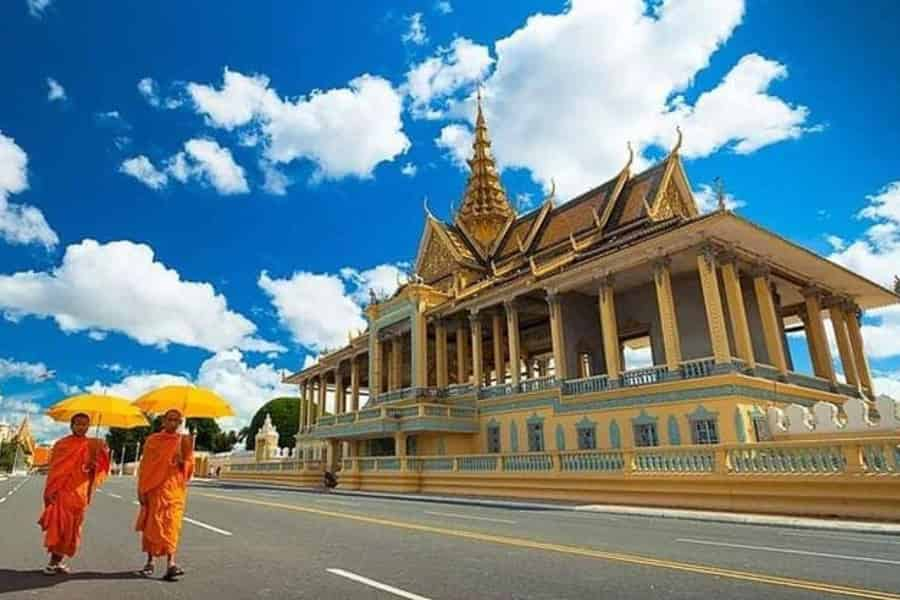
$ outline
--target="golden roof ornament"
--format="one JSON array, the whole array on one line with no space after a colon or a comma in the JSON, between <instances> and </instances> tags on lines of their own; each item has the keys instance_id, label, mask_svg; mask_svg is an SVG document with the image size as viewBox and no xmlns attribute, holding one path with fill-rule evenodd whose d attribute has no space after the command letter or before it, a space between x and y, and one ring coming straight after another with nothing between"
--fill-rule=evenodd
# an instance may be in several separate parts
<instances>
[{"instance_id":1,"label":"golden roof ornament","mask_svg":"<svg viewBox=\"0 0 900 600\"><path fill-rule=\"evenodd\" d=\"M495 162L490 150L491 145L482 107L480 87L477 92L477 107L472 158L468 159L470 171L463 200L456 215L456 221L467 234L471 241L478 245L485 255L510 221L515 218L516 214L509 201L498 174Z\"/></svg>"}]
</instances>

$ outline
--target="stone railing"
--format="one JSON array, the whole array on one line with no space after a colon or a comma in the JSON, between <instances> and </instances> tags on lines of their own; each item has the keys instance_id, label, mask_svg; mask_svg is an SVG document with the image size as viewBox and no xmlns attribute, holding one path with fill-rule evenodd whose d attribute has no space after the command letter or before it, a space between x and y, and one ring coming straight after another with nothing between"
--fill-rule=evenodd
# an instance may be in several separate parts
<instances>
[{"instance_id":1,"label":"stone railing","mask_svg":"<svg viewBox=\"0 0 900 600\"><path fill-rule=\"evenodd\" d=\"M767 417L769 428L776 436L781 435L840 434L874 432L892 432L900 430L900 416L898 412L900 403L886 396L881 396L873 404L861 398L849 398L840 406L827 402L818 402L810 409L802 405L791 404L784 410L777 407L767 408Z\"/></svg>"},{"instance_id":2,"label":"stone railing","mask_svg":"<svg viewBox=\"0 0 900 600\"><path fill-rule=\"evenodd\" d=\"M479 398L490 398L523 393L528 393L559 388L560 384L558 380L552 376L540 378L524 379L517 384L509 383L504 383L480 388L478 395Z\"/></svg>"},{"instance_id":3,"label":"stone railing","mask_svg":"<svg viewBox=\"0 0 900 600\"><path fill-rule=\"evenodd\" d=\"M900 434L887 437L790 442L651 447L642 448L441 456L379 457L345 458L343 465L345 471L383 472L488 474L493 473L519 474L566 473L574 475L649 476L663 476L667 475L736 477L764 475L795 476L814 476L829 475L850 477L875 475L900 478Z\"/></svg>"},{"instance_id":4,"label":"stone railing","mask_svg":"<svg viewBox=\"0 0 900 600\"><path fill-rule=\"evenodd\" d=\"M609 377L604 374L595 376L577 379L565 380L562 384L562 393L565 395L572 395L592 393L605 391L609 389Z\"/></svg>"},{"instance_id":5,"label":"stone railing","mask_svg":"<svg viewBox=\"0 0 900 600\"><path fill-rule=\"evenodd\" d=\"M626 387L652 384L661 382L666 380L666 375L669 369L665 366L653 366L644 368L631 370L623 372L621 377L622 385Z\"/></svg>"},{"instance_id":6,"label":"stone railing","mask_svg":"<svg viewBox=\"0 0 900 600\"><path fill-rule=\"evenodd\" d=\"M449 385L446 389L446 397L455 397L468 395L474 393L474 386L470 383L462 383L460 384L455 384Z\"/></svg>"},{"instance_id":7,"label":"stone railing","mask_svg":"<svg viewBox=\"0 0 900 600\"><path fill-rule=\"evenodd\" d=\"M314 460L285 460L287 461L255 462L243 462L223 466L223 470L227 472L234 472L238 473L249 472L260 472L264 473L275 472L321 471L323 467L322 461Z\"/></svg>"},{"instance_id":8,"label":"stone railing","mask_svg":"<svg viewBox=\"0 0 900 600\"><path fill-rule=\"evenodd\" d=\"M705 358L683 361L681 364L681 378L688 379L711 376L714 372L715 366L715 361L713 357L705 357Z\"/></svg>"}]
</instances>

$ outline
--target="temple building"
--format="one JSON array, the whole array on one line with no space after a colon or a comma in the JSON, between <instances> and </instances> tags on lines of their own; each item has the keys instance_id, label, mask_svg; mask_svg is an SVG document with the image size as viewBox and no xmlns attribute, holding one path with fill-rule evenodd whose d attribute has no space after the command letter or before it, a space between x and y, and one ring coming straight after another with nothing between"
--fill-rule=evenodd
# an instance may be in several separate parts
<instances>
[{"instance_id":1,"label":"temple building","mask_svg":"<svg viewBox=\"0 0 900 600\"><path fill-rule=\"evenodd\" d=\"M766 417L769 409L826 402L840 408L851 399L876 415L872 377L865 354L860 322L862 311L898 303L898 295L730 211L720 202L718 210L700 215L679 154L680 139L663 160L642 172L632 173L632 154L614 177L562 204L550 194L536 210L518 215L506 194L491 153L488 129L479 100L467 184L460 204L449 224L426 212L412 279L388 298L373 298L366 310L368 330L350 336L347 345L320 357L318 363L285 378L299 387L302 400L297 449L308 459L312 448L326 446L325 467L341 471L341 484L355 487L377 486L377 474L393 473L392 489L421 489L422 474L447 472L568 471L614 472L626 453L644 448L669 449L673 466L678 448L765 444L777 436ZM802 332L809 356L794 357L787 339ZM405 485L403 475L413 473L420 483ZM799 373L794 363L811 364L811 372ZM829 329L836 343L836 357L829 344Z\"/></svg>"}]
</instances>

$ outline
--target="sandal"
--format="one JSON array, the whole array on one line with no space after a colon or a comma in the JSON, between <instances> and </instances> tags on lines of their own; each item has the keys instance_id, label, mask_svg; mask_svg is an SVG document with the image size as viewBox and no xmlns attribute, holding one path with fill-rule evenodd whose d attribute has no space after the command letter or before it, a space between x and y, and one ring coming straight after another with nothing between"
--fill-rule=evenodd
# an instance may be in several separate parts
<instances>
[{"instance_id":1,"label":"sandal","mask_svg":"<svg viewBox=\"0 0 900 600\"><path fill-rule=\"evenodd\" d=\"M57 566L55 565L48 564L43 568L42 573L49 576L52 575L56 575L57 573Z\"/></svg>"},{"instance_id":2,"label":"sandal","mask_svg":"<svg viewBox=\"0 0 900 600\"><path fill-rule=\"evenodd\" d=\"M55 567L57 574L69 574L70 570L69 566L61 562L55 566Z\"/></svg>"},{"instance_id":3,"label":"sandal","mask_svg":"<svg viewBox=\"0 0 900 600\"><path fill-rule=\"evenodd\" d=\"M154 563L147 563L137 574L147 577L151 577L154 572Z\"/></svg>"},{"instance_id":4,"label":"sandal","mask_svg":"<svg viewBox=\"0 0 900 600\"><path fill-rule=\"evenodd\" d=\"M177 581L177 577L184 574L183 570L176 566L168 567L164 576L163 575L163 580L172 582Z\"/></svg>"}]
</instances>

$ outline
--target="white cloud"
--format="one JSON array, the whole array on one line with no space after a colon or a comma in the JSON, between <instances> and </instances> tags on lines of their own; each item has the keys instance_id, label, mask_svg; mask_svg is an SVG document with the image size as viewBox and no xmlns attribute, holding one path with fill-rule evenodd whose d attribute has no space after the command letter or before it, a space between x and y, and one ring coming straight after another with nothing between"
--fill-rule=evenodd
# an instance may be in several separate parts
<instances>
[{"instance_id":1,"label":"white cloud","mask_svg":"<svg viewBox=\"0 0 900 600\"><path fill-rule=\"evenodd\" d=\"M293 182L291 178L285 174L275 166L265 161L260 161L260 167L264 175L264 180L263 189L268 193L275 195L286 195L287 189Z\"/></svg>"},{"instance_id":2,"label":"white cloud","mask_svg":"<svg viewBox=\"0 0 900 600\"><path fill-rule=\"evenodd\" d=\"M410 178L415 177L418 169L416 165L411 162L407 162L400 170L402 174Z\"/></svg>"},{"instance_id":3,"label":"white cloud","mask_svg":"<svg viewBox=\"0 0 900 600\"><path fill-rule=\"evenodd\" d=\"M51 4L52 0L26 0L29 11L32 17L39 19L43 17L44 12L48 7Z\"/></svg>"},{"instance_id":4,"label":"white cloud","mask_svg":"<svg viewBox=\"0 0 900 600\"><path fill-rule=\"evenodd\" d=\"M407 74L407 90L412 100L412 114L417 117L438 118L442 115L442 111L432 106L433 102L446 98L458 90L484 78L493 62L487 47L475 43L465 38L456 37L450 47L438 49L436 55L425 60L411 69Z\"/></svg>"},{"instance_id":5,"label":"white cloud","mask_svg":"<svg viewBox=\"0 0 900 600\"><path fill-rule=\"evenodd\" d=\"M158 91L158 84L151 78L147 77L140 80L137 85L137 88L139 92L151 106L158 107L160 106L161 102Z\"/></svg>"},{"instance_id":6,"label":"white cloud","mask_svg":"<svg viewBox=\"0 0 900 600\"><path fill-rule=\"evenodd\" d=\"M47 98L49 102L58 101L63 101L67 99L67 96L65 90L62 85L58 83L55 79L49 77L47 78L48 92Z\"/></svg>"},{"instance_id":7,"label":"white cloud","mask_svg":"<svg viewBox=\"0 0 900 600\"><path fill-rule=\"evenodd\" d=\"M877 395L887 395L900 402L900 372L877 375L873 377L873 385Z\"/></svg>"},{"instance_id":8,"label":"white cloud","mask_svg":"<svg viewBox=\"0 0 900 600\"><path fill-rule=\"evenodd\" d=\"M119 172L132 176L152 189L160 189L166 186L168 182L168 177L165 173L158 170L144 154L124 160L120 166Z\"/></svg>"},{"instance_id":9,"label":"white cloud","mask_svg":"<svg viewBox=\"0 0 900 600\"><path fill-rule=\"evenodd\" d=\"M455 124L451 124L442 128L439 137L434 140L437 147L445 150L447 155L454 164L461 169L468 170L466 159L472 154L473 131L465 125Z\"/></svg>"},{"instance_id":10,"label":"white cloud","mask_svg":"<svg viewBox=\"0 0 900 600\"><path fill-rule=\"evenodd\" d=\"M409 29L403 35L401 40L405 43L411 43L415 45L423 45L427 43L428 39L425 25L422 19L423 16L421 12L417 12L403 19L409 23Z\"/></svg>"},{"instance_id":11,"label":"white cloud","mask_svg":"<svg viewBox=\"0 0 900 600\"><path fill-rule=\"evenodd\" d=\"M160 189L168 185L170 175L183 184L192 179L209 184L221 194L230 195L250 192L243 168L235 162L229 150L220 146L217 142L207 139L191 139L184 143L184 151L179 152L166 160L165 171L158 170L147 157L142 155L125 160L120 167L120 171L137 179L152 189Z\"/></svg>"},{"instance_id":12,"label":"white cloud","mask_svg":"<svg viewBox=\"0 0 900 600\"><path fill-rule=\"evenodd\" d=\"M273 165L290 163L296 160L310 160L317 166L313 180L329 179L334 180L349 176L369 179L378 163L392 160L407 150L410 143L402 129L402 96L386 79L365 74L354 79L344 88L313 92L310 96L294 99L280 98L264 75L247 76L225 68L222 89L195 83L188 84L187 88L197 112L204 115L211 126L229 130L243 128L243 139L261 141L262 159Z\"/></svg>"},{"instance_id":13,"label":"white cloud","mask_svg":"<svg viewBox=\"0 0 900 600\"><path fill-rule=\"evenodd\" d=\"M284 348L255 337L256 326L245 317L228 309L226 298L217 293L211 284L183 280L178 272L157 261L151 246L124 241L101 244L93 240L85 240L67 248L61 264L50 272L29 271L0 276L0 309L16 320L29 314L40 318L52 317L63 332L120 332L143 344L161 347L173 343L216 351L237 347L247 350L265 352Z\"/></svg>"},{"instance_id":14,"label":"white cloud","mask_svg":"<svg viewBox=\"0 0 900 600\"><path fill-rule=\"evenodd\" d=\"M13 139L5 136L0 131L0 238L11 244L17 245L40 244L49 250L56 246L59 240L57 234L50 227L40 209L29 205L8 202L8 195L22 192L28 188L27 167L27 155L22 148L17 145Z\"/></svg>"},{"instance_id":15,"label":"white cloud","mask_svg":"<svg viewBox=\"0 0 900 600\"><path fill-rule=\"evenodd\" d=\"M835 235L826 235L826 240L834 251L843 251L846 247L846 241L840 237Z\"/></svg>"},{"instance_id":16,"label":"white cloud","mask_svg":"<svg viewBox=\"0 0 900 600\"><path fill-rule=\"evenodd\" d=\"M51 379L55 376L55 372L47 368L43 362L31 363L0 358L0 380L16 378L20 378L33 383Z\"/></svg>"},{"instance_id":17,"label":"white cloud","mask_svg":"<svg viewBox=\"0 0 900 600\"><path fill-rule=\"evenodd\" d=\"M453 8L451 2L448 0L437 0L435 3L435 11L440 14L445 15L449 14L453 12Z\"/></svg>"},{"instance_id":18,"label":"white cloud","mask_svg":"<svg viewBox=\"0 0 900 600\"><path fill-rule=\"evenodd\" d=\"M270 363L260 363L251 367L246 361L242 353L237 350L227 350L216 353L202 362L195 376L188 374L146 373L129 375L116 382L106 384L96 381L86 388L91 392L114 395L133 400L154 389L168 385L189 385L193 384L213 390L221 396L234 408L237 415L236 419L221 419L220 424L225 428L245 426L259 408L276 396L297 396L297 387L281 384L282 374Z\"/></svg>"},{"instance_id":19,"label":"white cloud","mask_svg":"<svg viewBox=\"0 0 900 600\"><path fill-rule=\"evenodd\" d=\"M719 200L717 191L711 186L707 184L702 184L699 189L693 191L694 196L698 209L702 213L708 213L718 209ZM726 210L735 210L746 205L743 201L737 199L731 194L727 192L723 192L723 198Z\"/></svg>"},{"instance_id":20,"label":"white cloud","mask_svg":"<svg viewBox=\"0 0 900 600\"><path fill-rule=\"evenodd\" d=\"M374 290L379 296L390 295L397 289L400 270L397 265L380 265L362 272L352 268L342 268L339 275L298 272L285 279L272 279L265 270L261 274L257 284L268 294L282 324L299 344L315 352L319 352L324 349L341 347L347 343L349 331L364 330L366 326L361 306L369 301L369 289Z\"/></svg>"},{"instance_id":21,"label":"white cloud","mask_svg":"<svg viewBox=\"0 0 900 600\"><path fill-rule=\"evenodd\" d=\"M768 94L768 85L787 74L785 66L754 54L744 56L713 90L693 89L695 76L709 65L710 58L730 37L744 16L743 0L724 0L710 4L702 0L688 0L649 4L642 0L603 1L573 0L561 14L533 14L523 26L495 44L496 67L485 83L485 108L498 161L503 167L529 168L534 179L546 187L554 177L561 198L571 197L613 176L626 161L625 141L631 140L636 150L635 169L647 167L653 146L669 147L675 140L675 124L683 124L685 157L702 157L723 147L746 153L784 139L795 138L807 129L808 110ZM472 97L454 104L450 114L472 120ZM697 102L690 106L682 94L699 92Z\"/></svg>"},{"instance_id":22,"label":"white cloud","mask_svg":"<svg viewBox=\"0 0 900 600\"><path fill-rule=\"evenodd\" d=\"M220 193L226 195L247 193L249 189L244 173L244 169L235 162L229 150L220 146L215 141L207 139L191 139L184 144L186 154L193 160L195 176L206 180Z\"/></svg>"}]
</instances>

